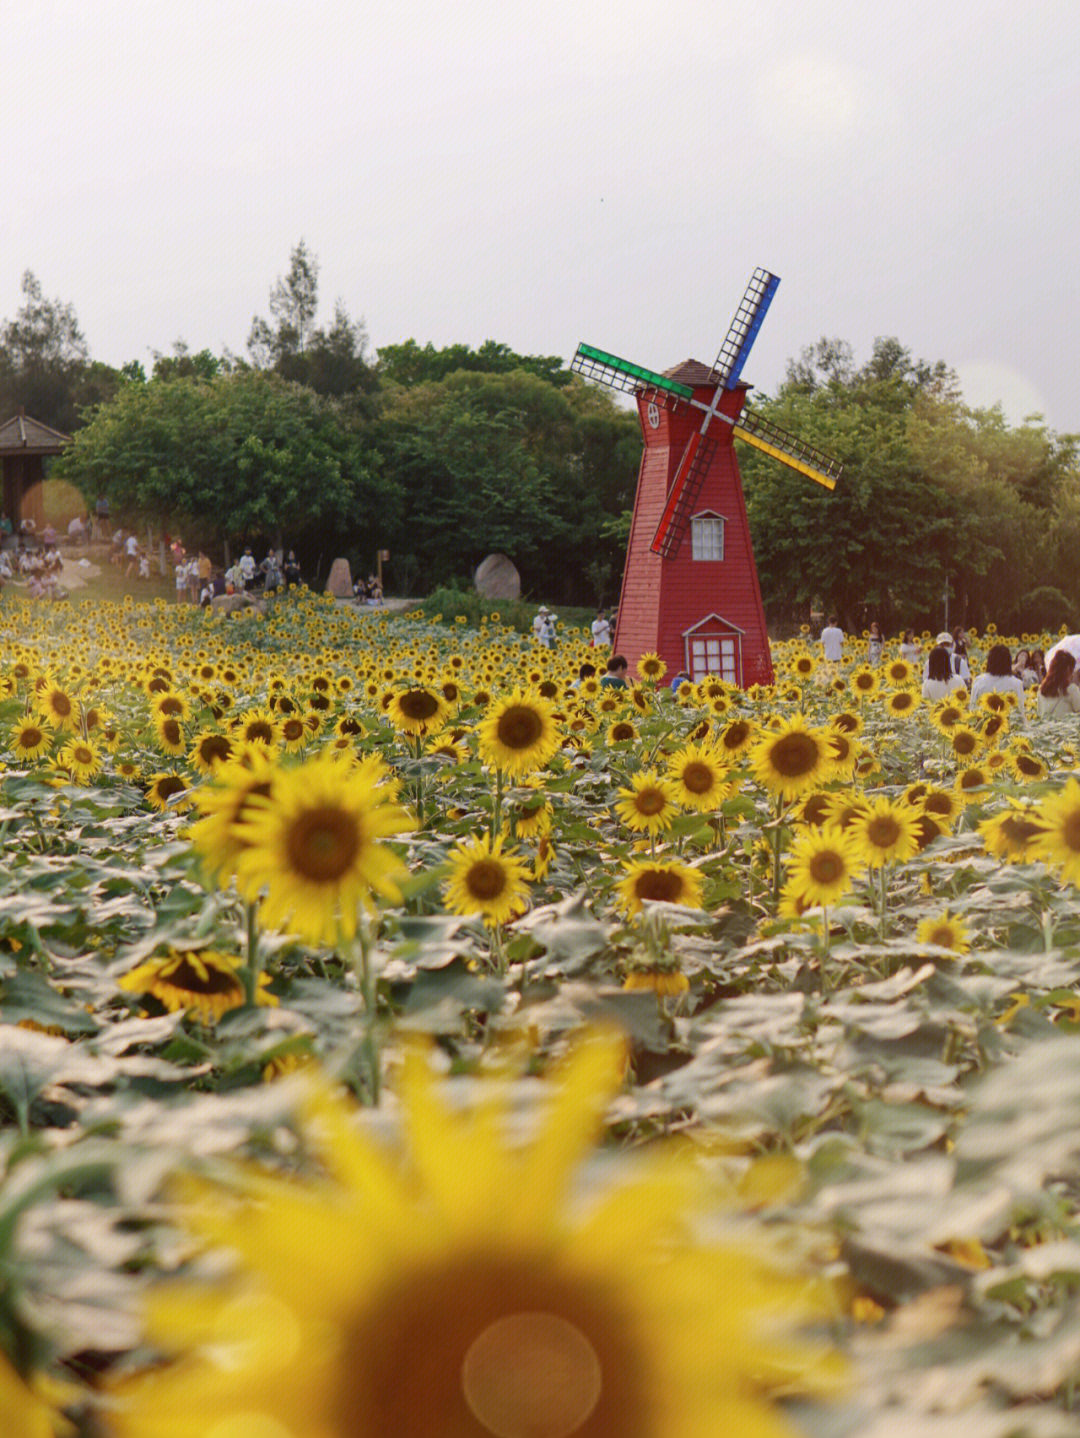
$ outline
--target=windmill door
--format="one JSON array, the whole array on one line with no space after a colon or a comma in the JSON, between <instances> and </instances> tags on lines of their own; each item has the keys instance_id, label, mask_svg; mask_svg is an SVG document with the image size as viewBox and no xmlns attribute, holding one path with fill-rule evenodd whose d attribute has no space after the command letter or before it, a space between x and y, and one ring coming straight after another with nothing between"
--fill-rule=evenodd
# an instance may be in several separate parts
<instances>
[{"instance_id":1,"label":"windmill door","mask_svg":"<svg viewBox=\"0 0 1080 1438\"><path fill-rule=\"evenodd\" d=\"M696 683L709 676L716 676L731 684L741 686L743 682L743 643L744 631L713 612L684 633L686 670Z\"/></svg>"}]
</instances>

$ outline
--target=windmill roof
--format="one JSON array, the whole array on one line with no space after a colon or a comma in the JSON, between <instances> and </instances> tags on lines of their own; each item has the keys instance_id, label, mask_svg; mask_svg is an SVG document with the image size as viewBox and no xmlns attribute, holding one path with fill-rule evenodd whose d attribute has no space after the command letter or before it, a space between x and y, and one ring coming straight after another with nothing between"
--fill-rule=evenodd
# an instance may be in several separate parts
<instances>
[{"instance_id":1,"label":"windmill roof","mask_svg":"<svg viewBox=\"0 0 1080 1438\"><path fill-rule=\"evenodd\" d=\"M688 358L679 364L662 372L664 377L695 388L716 383L716 377L711 367L705 365L693 359ZM741 385L742 388L751 388L747 385Z\"/></svg>"}]
</instances>

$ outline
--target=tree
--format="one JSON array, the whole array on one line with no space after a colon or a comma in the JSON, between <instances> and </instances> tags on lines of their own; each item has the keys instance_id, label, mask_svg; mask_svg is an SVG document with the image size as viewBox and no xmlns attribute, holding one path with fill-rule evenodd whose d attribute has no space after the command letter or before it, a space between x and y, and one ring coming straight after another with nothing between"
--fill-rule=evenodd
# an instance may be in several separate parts
<instances>
[{"instance_id":1,"label":"tree","mask_svg":"<svg viewBox=\"0 0 1080 1438\"><path fill-rule=\"evenodd\" d=\"M505 344L488 339L476 351L463 343L437 349L429 342L422 348L411 338L400 344L384 346L378 351L378 371L381 381L406 387L421 383L443 380L460 370L507 374L515 370L524 370L558 387L566 386L572 379L571 371L565 370L560 356L525 356L515 353Z\"/></svg>"},{"instance_id":2,"label":"tree","mask_svg":"<svg viewBox=\"0 0 1080 1438\"><path fill-rule=\"evenodd\" d=\"M69 433L78 426L80 405L97 403L113 391L121 379L107 366L90 364L88 347L78 323L73 304L45 297L40 281L29 270L24 273L21 286L24 302L14 319L7 321L0 332L0 412L5 418L22 406L29 414L56 429Z\"/></svg>"},{"instance_id":3,"label":"tree","mask_svg":"<svg viewBox=\"0 0 1080 1438\"><path fill-rule=\"evenodd\" d=\"M81 487L87 498L106 495L114 513L182 527L193 539L255 540L276 538L283 529L294 539L303 532L318 532L330 541L337 532L355 533L359 516L378 513L393 519L400 505L400 493L339 407L302 387L257 371L245 370L211 377L153 378L147 384L129 383L98 410L58 462L61 474Z\"/></svg>"},{"instance_id":4,"label":"tree","mask_svg":"<svg viewBox=\"0 0 1080 1438\"><path fill-rule=\"evenodd\" d=\"M289 272L283 277L279 277L270 292L269 308L277 323L275 330L263 319L256 317L247 343L257 367L269 367L285 356L304 352L318 304L318 260L308 252L305 241L301 239L291 252Z\"/></svg>"}]
</instances>

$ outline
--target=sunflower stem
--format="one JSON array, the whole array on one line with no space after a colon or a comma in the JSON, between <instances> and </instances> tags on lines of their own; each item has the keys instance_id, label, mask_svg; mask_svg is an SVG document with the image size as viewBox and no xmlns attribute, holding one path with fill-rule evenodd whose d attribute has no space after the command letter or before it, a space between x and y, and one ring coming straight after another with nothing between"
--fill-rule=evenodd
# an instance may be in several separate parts
<instances>
[{"instance_id":1,"label":"sunflower stem","mask_svg":"<svg viewBox=\"0 0 1080 1438\"><path fill-rule=\"evenodd\" d=\"M367 915L360 913L355 942L352 947L355 966L359 977L364 1006L364 1031L362 1047L367 1074L367 1089L372 1107L377 1107L380 1101L381 1087L381 1064L376 1023L377 993L376 976L371 954L372 937Z\"/></svg>"},{"instance_id":2,"label":"sunflower stem","mask_svg":"<svg viewBox=\"0 0 1080 1438\"><path fill-rule=\"evenodd\" d=\"M252 1007L256 1006L261 972L261 960L259 946L259 930L257 920L257 906L253 901L245 904L246 916L246 961L241 973L245 997L245 1006Z\"/></svg>"},{"instance_id":3,"label":"sunflower stem","mask_svg":"<svg viewBox=\"0 0 1080 1438\"><path fill-rule=\"evenodd\" d=\"M501 828L501 818L503 787L503 772L500 766L495 769L495 789L493 803L491 841L493 844Z\"/></svg>"}]
</instances>

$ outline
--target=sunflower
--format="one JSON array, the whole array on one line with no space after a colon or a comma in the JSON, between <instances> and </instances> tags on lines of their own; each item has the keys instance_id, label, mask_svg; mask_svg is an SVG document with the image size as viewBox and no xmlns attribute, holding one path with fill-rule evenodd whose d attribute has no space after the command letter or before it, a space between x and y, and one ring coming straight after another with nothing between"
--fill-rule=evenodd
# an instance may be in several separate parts
<instances>
[{"instance_id":1,"label":"sunflower","mask_svg":"<svg viewBox=\"0 0 1080 1438\"><path fill-rule=\"evenodd\" d=\"M897 658L889 661L885 666L884 674L887 681L899 687L903 687L912 683L915 677L914 666L908 661L902 658Z\"/></svg>"},{"instance_id":2,"label":"sunflower","mask_svg":"<svg viewBox=\"0 0 1080 1438\"><path fill-rule=\"evenodd\" d=\"M394 690L386 707L386 713L395 729L400 729L402 733L416 736L438 733L450 716L450 707L439 690L419 684L408 689Z\"/></svg>"},{"instance_id":3,"label":"sunflower","mask_svg":"<svg viewBox=\"0 0 1080 1438\"><path fill-rule=\"evenodd\" d=\"M347 766L326 754L290 770L274 770L269 794L249 793L235 827L239 838L248 845L237 855L237 885L249 900L261 895L260 918L266 927L286 929L310 941L333 943L340 937L351 939L356 931L360 904L373 905L372 894L400 900L398 881L406 873L404 865L382 841L411 827L409 816L392 801L390 788L380 782L386 771L379 760Z\"/></svg>"},{"instance_id":4,"label":"sunflower","mask_svg":"<svg viewBox=\"0 0 1080 1438\"><path fill-rule=\"evenodd\" d=\"M43 756L50 748L54 738L54 732L44 720L36 717L26 717L14 725L11 731L11 745L18 760L34 760Z\"/></svg>"},{"instance_id":5,"label":"sunflower","mask_svg":"<svg viewBox=\"0 0 1080 1438\"><path fill-rule=\"evenodd\" d=\"M606 732L606 739L608 744L631 743L638 739L638 731L636 725L630 719L619 719L610 724Z\"/></svg>"},{"instance_id":6,"label":"sunflower","mask_svg":"<svg viewBox=\"0 0 1080 1438\"><path fill-rule=\"evenodd\" d=\"M823 790L815 790L801 801L795 816L801 822L815 828L822 828L828 821L834 796Z\"/></svg>"},{"instance_id":7,"label":"sunflower","mask_svg":"<svg viewBox=\"0 0 1080 1438\"><path fill-rule=\"evenodd\" d=\"M217 1021L226 1011L243 1006L246 991L238 974L244 963L240 956L225 955L211 950L186 950L152 958L120 977L117 982L122 991L153 996L171 1012L185 1011L207 1026ZM260 974L257 1002L262 1005L277 1005L278 999L266 991L270 975Z\"/></svg>"},{"instance_id":8,"label":"sunflower","mask_svg":"<svg viewBox=\"0 0 1080 1438\"><path fill-rule=\"evenodd\" d=\"M1048 775L1048 768L1044 761L1035 754L1024 749L1016 748L1007 753L1007 766L1013 777L1022 782L1033 782L1045 779Z\"/></svg>"},{"instance_id":9,"label":"sunflower","mask_svg":"<svg viewBox=\"0 0 1080 1438\"><path fill-rule=\"evenodd\" d=\"M295 753L301 750L312 736L307 720L296 715L292 715L280 721L279 733L286 753Z\"/></svg>"},{"instance_id":10,"label":"sunflower","mask_svg":"<svg viewBox=\"0 0 1080 1438\"><path fill-rule=\"evenodd\" d=\"M520 690L515 690L490 706L478 729L479 751L483 761L513 778L543 768L559 747L561 740L551 704L540 696Z\"/></svg>"},{"instance_id":11,"label":"sunflower","mask_svg":"<svg viewBox=\"0 0 1080 1438\"><path fill-rule=\"evenodd\" d=\"M643 680L654 683L663 677L667 670L667 666L665 662L657 653L650 651L642 654L637 663L637 672Z\"/></svg>"},{"instance_id":12,"label":"sunflower","mask_svg":"<svg viewBox=\"0 0 1080 1438\"><path fill-rule=\"evenodd\" d=\"M550 832L553 819L552 805L540 789L528 786L508 801L503 811L516 839L534 839Z\"/></svg>"},{"instance_id":13,"label":"sunflower","mask_svg":"<svg viewBox=\"0 0 1080 1438\"><path fill-rule=\"evenodd\" d=\"M1008 809L978 824L978 831L988 852L997 858L1013 863L1022 863L1030 858L1032 840L1044 830L1034 806L1010 800Z\"/></svg>"},{"instance_id":14,"label":"sunflower","mask_svg":"<svg viewBox=\"0 0 1080 1438\"><path fill-rule=\"evenodd\" d=\"M861 856L869 868L877 868L889 863L907 861L917 850L917 828L918 810L901 800L897 802L884 795L865 801L864 811L853 819L849 830L858 842Z\"/></svg>"},{"instance_id":15,"label":"sunflower","mask_svg":"<svg viewBox=\"0 0 1080 1438\"><path fill-rule=\"evenodd\" d=\"M678 861L634 861L625 862L625 875L616 885L616 905L629 917L636 915L647 901L661 902L699 909L702 903L703 882L699 871Z\"/></svg>"},{"instance_id":16,"label":"sunflower","mask_svg":"<svg viewBox=\"0 0 1080 1438\"><path fill-rule=\"evenodd\" d=\"M188 791L190 786L188 779L172 771L164 771L149 776L147 783L146 798L152 807L162 812L189 807L191 801Z\"/></svg>"},{"instance_id":17,"label":"sunflower","mask_svg":"<svg viewBox=\"0 0 1080 1438\"><path fill-rule=\"evenodd\" d=\"M213 730L203 730L196 737L188 756L189 762L201 773L205 775L213 774L218 765L227 762L234 757L235 749L233 742L228 736Z\"/></svg>"},{"instance_id":18,"label":"sunflower","mask_svg":"<svg viewBox=\"0 0 1080 1438\"><path fill-rule=\"evenodd\" d=\"M555 848L550 836L545 834L537 840L531 863L531 878L538 882L545 878L556 856Z\"/></svg>"},{"instance_id":19,"label":"sunflower","mask_svg":"<svg viewBox=\"0 0 1080 1438\"><path fill-rule=\"evenodd\" d=\"M785 890L797 896L806 907L833 905L850 891L854 877L862 867L858 843L850 830L844 830L834 825L827 825L819 829L803 828L795 834L789 854Z\"/></svg>"},{"instance_id":20,"label":"sunflower","mask_svg":"<svg viewBox=\"0 0 1080 1438\"><path fill-rule=\"evenodd\" d=\"M78 722L79 708L77 701L67 690L57 683L46 681L36 695L36 705L41 716L56 729L61 731L73 729Z\"/></svg>"},{"instance_id":21,"label":"sunflower","mask_svg":"<svg viewBox=\"0 0 1080 1438\"><path fill-rule=\"evenodd\" d=\"M595 1041L578 1046L552 1081L539 1129L528 1143L507 1147L512 1098L506 1081L487 1079L477 1112L443 1100L422 1057L411 1055L403 1070L405 1153L399 1162L355 1124L346 1103L315 1088L304 1121L326 1177L305 1181L253 1172L237 1174L233 1191L208 1181L190 1181L185 1219L204 1244L234 1254L239 1282L188 1284L181 1295L163 1285L148 1302L149 1340L173 1360L112 1381L110 1421L117 1438L204 1438L209 1413L223 1432L314 1438L545 1435L700 1438L719 1432L773 1438L790 1432L778 1399L823 1388L836 1369L799 1329L819 1320L822 1306L803 1277L781 1266L779 1243L728 1216L689 1151L675 1150L660 1163L620 1156L613 1181L587 1204L574 1203L603 1113L620 1081L624 1060L620 1046Z\"/></svg>"},{"instance_id":22,"label":"sunflower","mask_svg":"<svg viewBox=\"0 0 1080 1438\"><path fill-rule=\"evenodd\" d=\"M270 709L254 708L245 711L235 721L231 721L235 735L245 744L253 745L257 744L271 751L277 750L280 740L280 720Z\"/></svg>"},{"instance_id":23,"label":"sunflower","mask_svg":"<svg viewBox=\"0 0 1080 1438\"><path fill-rule=\"evenodd\" d=\"M81 739L74 739L61 749L57 757L57 762L69 771L73 780L77 783L83 784L99 772L101 765L101 753L93 742Z\"/></svg>"},{"instance_id":24,"label":"sunflower","mask_svg":"<svg viewBox=\"0 0 1080 1438\"><path fill-rule=\"evenodd\" d=\"M669 828L674 821L678 794L676 786L671 780L662 777L654 770L638 771L632 776L630 786L619 789L615 807L618 815L632 830L655 836Z\"/></svg>"},{"instance_id":25,"label":"sunflower","mask_svg":"<svg viewBox=\"0 0 1080 1438\"><path fill-rule=\"evenodd\" d=\"M748 718L740 717L729 722L720 733L717 739L717 747L727 758L732 758L745 752L753 745L758 736L754 723Z\"/></svg>"},{"instance_id":26,"label":"sunflower","mask_svg":"<svg viewBox=\"0 0 1080 1438\"><path fill-rule=\"evenodd\" d=\"M962 921L949 913L947 908L943 914L925 919L919 923L916 934L917 940L921 943L933 945L960 954L967 953L970 949L969 931Z\"/></svg>"},{"instance_id":27,"label":"sunflower","mask_svg":"<svg viewBox=\"0 0 1080 1438\"><path fill-rule=\"evenodd\" d=\"M1041 830L1031 837L1029 855L1061 869L1062 880L1080 884L1080 782L1071 777L1060 791L1045 798L1034 811Z\"/></svg>"},{"instance_id":28,"label":"sunflower","mask_svg":"<svg viewBox=\"0 0 1080 1438\"><path fill-rule=\"evenodd\" d=\"M859 713L849 710L841 710L830 717L827 728L855 737L862 733L864 726L864 719Z\"/></svg>"},{"instance_id":29,"label":"sunflower","mask_svg":"<svg viewBox=\"0 0 1080 1438\"><path fill-rule=\"evenodd\" d=\"M917 799L908 799L930 816L943 827L948 827L958 818L963 806L955 791L934 787L925 787Z\"/></svg>"},{"instance_id":30,"label":"sunflower","mask_svg":"<svg viewBox=\"0 0 1080 1438\"><path fill-rule=\"evenodd\" d=\"M973 765L960 771L956 781L955 789L967 801L975 797L973 791L991 784L992 776L986 769L978 765Z\"/></svg>"},{"instance_id":31,"label":"sunflower","mask_svg":"<svg viewBox=\"0 0 1080 1438\"><path fill-rule=\"evenodd\" d=\"M182 723L178 717L160 714L155 717L154 723L157 746L165 753L174 757L184 754L187 748L187 743Z\"/></svg>"},{"instance_id":32,"label":"sunflower","mask_svg":"<svg viewBox=\"0 0 1080 1438\"><path fill-rule=\"evenodd\" d=\"M856 740L846 733L827 730L824 735L826 743L827 761L822 777L837 779L846 779L850 777L859 756L859 746Z\"/></svg>"},{"instance_id":33,"label":"sunflower","mask_svg":"<svg viewBox=\"0 0 1080 1438\"><path fill-rule=\"evenodd\" d=\"M269 796L274 770L268 755L259 745L236 758L220 761L213 770L214 784L201 786L194 791L193 801L201 816L187 831L210 874L226 884L234 872L237 858L248 842L238 827L247 816L247 805L256 796Z\"/></svg>"},{"instance_id":34,"label":"sunflower","mask_svg":"<svg viewBox=\"0 0 1080 1438\"><path fill-rule=\"evenodd\" d=\"M878 673L874 670L867 667L860 667L852 672L848 680L851 691L862 698L869 698L877 693L880 682Z\"/></svg>"},{"instance_id":35,"label":"sunflower","mask_svg":"<svg viewBox=\"0 0 1080 1438\"><path fill-rule=\"evenodd\" d=\"M457 844L449 856L449 875L444 885L444 901L450 913L465 915L481 915L485 923L492 926L505 923L524 912L528 906L528 867L514 851L504 848L504 836L500 835L493 840L488 835Z\"/></svg>"},{"instance_id":36,"label":"sunflower","mask_svg":"<svg viewBox=\"0 0 1080 1438\"><path fill-rule=\"evenodd\" d=\"M800 715L781 722L777 728L756 744L750 757L751 768L755 778L771 793L784 800L799 798L814 787L821 773L831 762L827 733L807 726Z\"/></svg>"},{"instance_id":37,"label":"sunflower","mask_svg":"<svg viewBox=\"0 0 1080 1438\"><path fill-rule=\"evenodd\" d=\"M948 735L950 749L955 760L961 767L969 767L977 763L983 744L982 736L975 730L965 725L958 725L952 728Z\"/></svg>"},{"instance_id":38,"label":"sunflower","mask_svg":"<svg viewBox=\"0 0 1080 1438\"><path fill-rule=\"evenodd\" d=\"M921 698L910 689L900 689L886 697L884 701L885 707L889 714L894 717L905 718L911 717L921 706Z\"/></svg>"},{"instance_id":39,"label":"sunflower","mask_svg":"<svg viewBox=\"0 0 1080 1438\"><path fill-rule=\"evenodd\" d=\"M939 730L947 735L966 718L967 710L951 700L945 699L939 703L931 713L931 721Z\"/></svg>"},{"instance_id":40,"label":"sunflower","mask_svg":"<svg viewBox=\"0 0 1080 1438\"><path fill-rule=\"evenodd\" d=\"M812 677L817 667L817 662L813 655L805 652L795 657L792 667L795 673L800 679L806 679Z\"/></svg>"},{"instance_id":41,"label":"sunflower","mask_svg":"<svg viewBox=\"0 0 1080 1438\"><path fill-rule=\"evenodd\" d=\"M727 770L713 747L689 744L669 759L666 766L668 776L676 786L676 801L685 808L702 812L714 809L733 793L733 786L729 779Z\"/></svg>"}]
</instances>

